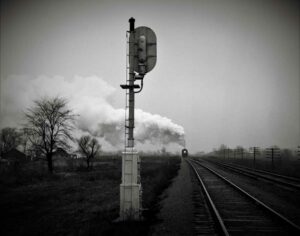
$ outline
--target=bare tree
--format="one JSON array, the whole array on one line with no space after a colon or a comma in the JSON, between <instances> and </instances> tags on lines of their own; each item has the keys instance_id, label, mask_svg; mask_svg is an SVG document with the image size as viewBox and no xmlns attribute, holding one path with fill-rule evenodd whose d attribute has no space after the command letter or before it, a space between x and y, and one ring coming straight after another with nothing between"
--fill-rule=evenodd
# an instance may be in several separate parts
<instances>
[{"instance_id":1,"label":"bare tree","mask_svg":"<svg viewBox=\"0 0 300 236\"><path fill-rule=\"evenodd\" d=\"M30 134L27 128L23 128L21 129L20 130L20 145L21 145L23 149L23 153L26 155L30 154L29 153L29 144L30 146L29 140L29 136Z\"/></svg>"},{"instance_id":2,"label":"bare tree","mask_svg":"<svg viewBox=\"0 0 300 236\"><path fill-rule=\"evenodd\" d=\"M243 146L238 145L235 149L236 149L236 153L238 156L239 154L242 159L243 159L245 154L245 150Z\"/></svg>"},{"instance_id":3,"label":"bare tree","mask_svg":"<svg viewBox=\"0 0 300 236\"><path fill-rule=\"evenodd\" d=\"M166 156L167 154L166 148L163 146L161 149L161 154L162 156Z\"/></svg>"},{"instance_id":4,"label":"bare tree","mask_svg":"<svg viewBox=\"0 0 300 236\"><path fill-rule=\"evenodd\" d=\"M0 152L1 156L6 153L15 148L20 144L20 133L18 132L16 128L15 128L5 127L7 128L3 128L0 132Z\"/></svg>"},{"instance_id":5,"label":"bare tree","mask_svg":"<svg viewBox=\"0 0 300 236\"><path fill-rule=\"evenodd\" d=\"M73 124L75 117L72 111L67 108L67 102L64 98L55 97L53 98L44 98L40 100L35 101L33 107L27 110L25 114L27 121L26 129L29 134L29 139L33 148L37 153L41 153L46 159L48 164L48 169L51 174L53 172L53 168L52 157L57 148L68 149L70 148L68 141L73 140L71 136L71 132L73 128Z\"/></svg>"},{"instance_id":6,"label":"bare tree","mask_svg":"<svg viewBox=\"0 0 300 236\"><path fill-rule=\"evenodd\" d=\"M95 158L99 154L101 147L102 146L98 143L97 139L90 137L92 136L86 135L84 136L82 136L78 141L78 143L79 147L78 152L85 156L87 164L87 168L89 169L91 160Z\"/></svg>"}]
</instances>

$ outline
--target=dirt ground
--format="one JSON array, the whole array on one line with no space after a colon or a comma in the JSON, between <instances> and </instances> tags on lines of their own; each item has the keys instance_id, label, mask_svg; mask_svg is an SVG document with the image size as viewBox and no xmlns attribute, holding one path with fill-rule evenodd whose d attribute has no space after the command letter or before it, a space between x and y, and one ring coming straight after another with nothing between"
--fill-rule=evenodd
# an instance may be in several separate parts
<instances>
[{"instance_id":1,"label":"dirt ground","mask_svg":"<svg viewBox=\"0 0 300 236\"><path fill-rule=\"evenodd\" d=\"M152 227L152 235L156 236L175 235L188 236L193 235L193 224L192 226L193 218L193 209L192 194L193 190L191 178L191 174L190 169L186 161L183 160L181 163L181 167L177 176L173 181L172 185L167 189L164 193L163 199L160 204L162 209L158 215L159 223Z\"/></svg>"}]
</instances>

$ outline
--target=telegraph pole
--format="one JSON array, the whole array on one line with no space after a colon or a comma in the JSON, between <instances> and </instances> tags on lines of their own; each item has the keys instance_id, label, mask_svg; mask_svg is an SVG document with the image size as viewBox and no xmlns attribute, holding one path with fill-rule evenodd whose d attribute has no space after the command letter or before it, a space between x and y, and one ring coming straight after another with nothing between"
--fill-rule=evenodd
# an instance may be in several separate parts
<instances>
[{"instance_id":1,"label":"telegraph pole","mask_svg":"<svg viewBox=\"0 0 300 236\"><path fill-rule=\"evenodd\" d=\"M274 148L271 148L272 164L272 168L274 165Z\"/></svg>"},{"instance_id":2,"label":"telegraph pole","mask_svg":"<svg viewBox=\"0 0 300 236\"><path fill-rule=\"evenodd\" d=\"M259 147L252 147L253 151L253 165L255 168L256 164L256 156L259 152Z\"/></svg>"},{"instance_id":3,"label":"telegraph pole","mask_svg":"<svg viewBox=\"0 0 300 236\"><path fill-rule=\"evenodd\" d=\"M142 202L141 200L142 190L140 174L140 159L138 153L134 148L134 144L135 94L141 92L143 88L143 80L146 73L152 70L156 63L156 35L149 27L141 27L135 28L135 18L129 18L129 31L127 31L127 47L128 49L127 53L126 74L126 84L122 84L121 88L126 90L125 124L125 149L122 155L122 182L120 185L120 220L141 220L141 214ZM135 84L135 81L140 81L140 84Z\"/></svg>"},{"instance_id":4,"label":"telegraph pole","mask_svg":"<svg viewBox=\"0 0 300 236\"><path fill-rule=\"evenodd\" d=\"M276 147L271 147L273 148L268 148L267 151L267 157L270 157L271 156L272 169L274 169L274 158L280 156L280 149Z\"/></svg>"},{"instance_id":5,"label":"telegraph pole","mask_svg":"<svg viewBox=\"0 0 300 236\"><path fill-rule=\"evenodd\" d=\"M230 153L230 148L226 148L227 152L227 158L229 161Z\"/></svg>"},{"instance_id":6,"label":"telegraph pole","mask_svg":"<svg viewBox=\"0 0 300 236\"><path fill-rule=\"evenodd\" d=\"M244 148L242 147L240 148L238 148L238 152L241 156L242 161L243 160L244 154Z\"/></svg>"}]
</instances>

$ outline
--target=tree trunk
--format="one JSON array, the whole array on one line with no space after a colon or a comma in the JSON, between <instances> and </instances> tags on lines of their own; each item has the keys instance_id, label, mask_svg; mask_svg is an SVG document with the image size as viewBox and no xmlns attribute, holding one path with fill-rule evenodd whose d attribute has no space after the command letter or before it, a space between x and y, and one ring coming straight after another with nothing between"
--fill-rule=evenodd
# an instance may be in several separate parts
<instances>
[{"instance_id":1,"label":"tree trunk","mask_svg":"<svg viewBox=\"0 0 300 236\"><path fill-rule=\"evenodd\" d=\"M89 171L89 166L90 162L89 164L89 158L87 158L87 168Z\"/></svg>"},{"instance_id":2,"label":"tree trunk","mask_svg":"<svg viewBox=\"0 0 300 236\"><path fill-rule=\"evenodd\" d=\"M52 175L53 172L53 168L52 157L52 153L48 153L47 156L48 170Z\"/></svg>"}]
</instances>

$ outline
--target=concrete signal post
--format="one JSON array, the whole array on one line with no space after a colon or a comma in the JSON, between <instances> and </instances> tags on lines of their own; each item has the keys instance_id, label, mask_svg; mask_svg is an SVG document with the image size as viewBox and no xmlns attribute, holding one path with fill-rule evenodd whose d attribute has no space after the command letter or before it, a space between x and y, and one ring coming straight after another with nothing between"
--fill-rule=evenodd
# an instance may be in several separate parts
<instances>
[{"instance_id":1,"label":"concrete signal post","mask_svg":"<svg viewBox=\"0 0 300 236\"><path fill-rule=\"evenodd\" d=\"M135 28L135 18L129 18L129 31L127 31L127 54L126 77L126 84L121 85L121 88L126 90L125 124L125 149L122 155L122 182L120 186L120 220L140 220L141 216L142 200L141 202L142 188L140 178L140 159L138 153L134 147L134 118L135 94L141 92L143 88L143 81L145 74L152 70L156 63L156 35L149 27L141 27ZM140 82L137 84L134 82Z\"/></svg>"}]
</instances>

